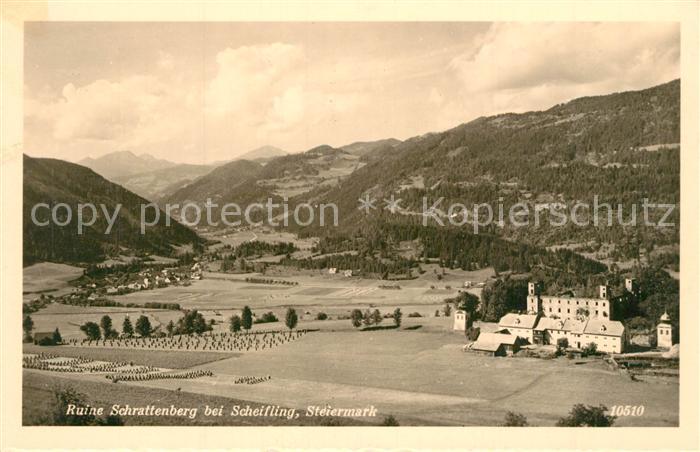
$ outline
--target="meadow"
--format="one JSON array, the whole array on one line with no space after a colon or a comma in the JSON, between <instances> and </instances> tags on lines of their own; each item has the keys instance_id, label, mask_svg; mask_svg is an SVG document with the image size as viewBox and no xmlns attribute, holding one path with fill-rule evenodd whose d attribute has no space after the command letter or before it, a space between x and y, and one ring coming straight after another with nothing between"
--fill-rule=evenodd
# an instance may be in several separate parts
<instances>
[{"instance_id":1,"label":"meadow","mask_svg":"<svg viewBox=\"0 0 700 452\"><path fill-rule=\"evenodd\" d=\"M41 294L48 294L56 296L62 295L70 292L72 288L68 282L80 277L83 272L82 268L65 264L42 262L23 268L23 299L26 301L37 297Z\"/></svg>"},{"instance_id":2,"label":"meadow","mask_svg":"<svg viewBox=\"0 0 700 452\"><path fill-rule=\"evenodd\" d=\"M465 281L484 282L493 276L492 268L473 272L449 269L443 274L434 264L423 264L424 273L409 281L383 281L316 272L297 272L273 267L274 279L292 281L296 285L258 284L245 280L250 277L273 278L269 275L204 272L203 279L188 286L176 286L109 297L119 303L178 302L184 309L199 309L207 321L214 320L214 332L228 331L228 318L248 304L258 317L271 310L281 321L254 325L252 330L285 330L284 317L287 307L294 307L299 315L298 328L312 331L298 340L267 350L230 353L187 351L60 347L49 348L25 345L25 353L40 350L67 356L86 356L96 360L127 361L170 368L211 370L214 376L189 380L163 380L104 383L104 375L60 375L88 391L91 400L109 401L141 394L139 401L167 400L174 395L201 403L207 400L239 400L304 409L309 405L331 405L344 408L376 406L381 416L394 415L402 425L499 425L509 410L524 414L531 425L553 425L576 403L614 405L645 405L645 416L619 418L616 426L678 426L679 380L643 377L639 382L607 367L601 359L576 360L523 358L496 358L463 351L464 334L452 331L453 318L444 316L445 300L463 290L479 295L480 288L463 289ZM120 329L123 318L147 315L156 328L181 317L183 312L121 307L82 307L53 304L32 315L37 331L51 331L58 326L64 338L84 338L79 326L86 321L98 321L104 314L111 315L114 327ZM401 327L395 328L391 319L386 317L375 331L361 331L352 326L348 316L353 309L377 309L387 315L399 306L404 314ZM34 375L43 371L25 371L25 391L30 399L42 397ZM240 377L269 377L263 383L252 385L234 383ZM481 324L483 332L495 329L495 324ZM327 314L329 320L316 320L319 313ZM386 285L398 285L401 289L385 289Z\"/></svg>"}]
</instances>

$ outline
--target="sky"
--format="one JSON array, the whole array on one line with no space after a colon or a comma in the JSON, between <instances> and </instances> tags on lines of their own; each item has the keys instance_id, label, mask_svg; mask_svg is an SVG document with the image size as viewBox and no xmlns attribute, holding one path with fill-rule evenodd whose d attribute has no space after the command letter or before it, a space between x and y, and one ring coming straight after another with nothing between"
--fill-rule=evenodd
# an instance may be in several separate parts
<instances>
[{"instance_id":1,"label":"sky","mask_svg":"<svg viewBox=\"0 0 700 452\"><path fill-rule=\"evenodd\" d=\"M310 23L184 23L34 22L25 24L24 82L25 86L24 147L26 154L74 161L125 150L180 162L205 163L231 159L259 146L270 145L295 153L323 144L336 146L391 137L401 139L447 129L482 116L543 109L578 97L647 88L680 77L680 26L676 23L488 23L482 22Z\"/></svg>"}]
</instances>

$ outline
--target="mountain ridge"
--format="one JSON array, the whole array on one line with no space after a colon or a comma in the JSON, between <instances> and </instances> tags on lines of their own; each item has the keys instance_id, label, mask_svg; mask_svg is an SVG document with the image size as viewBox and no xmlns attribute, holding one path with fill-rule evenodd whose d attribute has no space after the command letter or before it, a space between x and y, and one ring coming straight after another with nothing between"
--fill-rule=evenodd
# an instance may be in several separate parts
<instances>
[{"instance_id":1,"label":"mountain ridge","mask_svg":"<svg viewBox=\"0 0 700 452\"><path fill-rule=\"evenodd\" d=\"M68 262L98 262L107 256L129 252L140 254L155 253L165 255L173 255L176 246L201 243L201 238L192 230L176 222L167 227L165 214L161 212L157 223L147 228L145 234L140 234L141 205L149 205L149 201L108 180L91 169L77 164L55 159L31 157L24 154L23 199L23 234L24 266L39 261ZM73 210L70 219L65 211L60 219L67 222L66 226L59 226L50 220L48 209L38 209L35 214L40 222L49 221L46 226L37 225L31 220L32 208L42 203L52 207L64 202ZM95 225L85 225L84 234L78 234L77 205L89 203L95 205L98 213ZM109 212L114 212L120 203L122 207L118 212L117 220L109 234L104 234L109 224L100 211L100 205L105 205ZM84 223L89 223L93 214L87 209ZM152 216L147 216L147 220L153 220Z\"/></svg>"}]
</instances>

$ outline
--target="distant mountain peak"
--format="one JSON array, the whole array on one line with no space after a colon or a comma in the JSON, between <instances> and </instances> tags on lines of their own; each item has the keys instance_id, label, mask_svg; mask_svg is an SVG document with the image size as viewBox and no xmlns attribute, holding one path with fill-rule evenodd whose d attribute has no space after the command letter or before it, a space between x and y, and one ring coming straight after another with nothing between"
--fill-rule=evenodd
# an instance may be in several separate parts
<instances>
[{"instance_id":1,"label":"distant mountain peak","mask_svg":"<svg viewBox=\"0 0 700 452\"><path fill-rule=\"evenodd\" d=\"M269 145L265 145L249 151L237 157L236 160L251 160L270 159L283 156L288 155L288 152L274 146Z\"/></svg>"},{"instance_id":2,"label":"distant mountain peak","mask_svg":"<svg viewBox=\"0 0 700 452\"><path fill-rule=\"evenodd\" d=\"M151 170L157 170L175 166L176 163L166 160L157 158L147 153L136 155L132 150L122 150L108 153L96 158L88 157L78 162L78 164L88 167L104 177L111 180L145 172Z\"/></svg>"}]
</instances>

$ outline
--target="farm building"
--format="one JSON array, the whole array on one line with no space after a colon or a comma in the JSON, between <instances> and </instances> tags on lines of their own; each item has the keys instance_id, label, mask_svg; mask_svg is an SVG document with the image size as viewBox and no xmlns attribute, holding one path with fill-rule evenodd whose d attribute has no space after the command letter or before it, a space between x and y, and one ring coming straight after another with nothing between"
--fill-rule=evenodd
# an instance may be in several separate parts
<instances>
[{"instance_id":1,"label":"farm building","mask_svg":"<svg viewBox=\"0 0 700 452\"><path fill-rule=\"evenodd\" d=\"M33 341L35 345L43 345L49 343L53 344L53 340L54 332L37 332L33 334Z\"/></svg>"},{"instance_id":2,"label":"farm building","mask_svg":"<svg viewBox=\"0 0 700 452\"><path fill-rule=\"evenodd\" d=\"M555 345L559 339L566 339L570 347L581 349L591 343L595 343L598 351L610 353L621 353L624 349L626 344L625 329L621 322L595 318L562 319L529 315L506 314L499 323L501 330L517 336L521 339L533 344L548 345Z\"/></svg>"},{"instance_id":3,"label":"farm building","mask_svg":"<svg viewBox=\"0 0 700 452\"><path fill-rule=\"evenodd\" d=\"M519 350L520 339L516 336L510 334L494 333L481 333L476 341L471 345L470 350L480 353L493 356L511 356Z\"/></svg>"},{"instance_id":4,"label":"farm building","mask_svg":"<svg viewBox=\"0 0 700 452\"><path fill-rule=\"evenodd\" d=\"M507 330L508 333L522 338L526 340L530 343L533 343L533 332L538 320L538 316L533 314L521 314L509 313L501 318L498 325L501 330Z\"/></svg>"}]
</instances>

